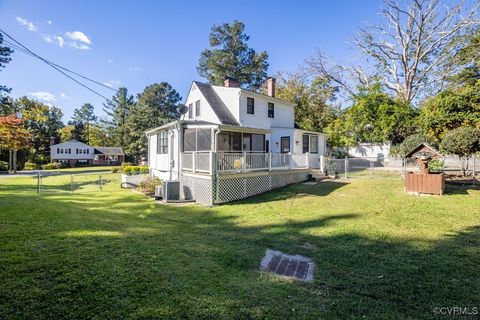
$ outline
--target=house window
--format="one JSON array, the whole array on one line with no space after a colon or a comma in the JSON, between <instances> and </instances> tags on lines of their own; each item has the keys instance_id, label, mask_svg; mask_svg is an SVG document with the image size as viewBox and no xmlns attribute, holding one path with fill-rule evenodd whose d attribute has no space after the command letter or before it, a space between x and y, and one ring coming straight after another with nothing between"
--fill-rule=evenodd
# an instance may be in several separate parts
<instances>
[{"instance_id":1,"label":"house window","mask_svg":"<svg viewBox=\"0 0 480 320\"><path fill-rule=\"evenodd\" d=\"M281 153L289 153L290 151L290 137L288 136L284 137L281 137Z\"/></svg>"},{"instance_id":2,"label":"house window","mask_svg":"<svg viewBox=\"0 0 480 320\"><path fill-rule=\"evenodd\" d=\"M316 154L317 152L318 154L318 136L316 135L311 135L310 138L310 153Z\"/></svg>"},{"instance_id":3,"label":"house window","mask_svg":"<svg viewBox=\"0 0 480 320\"><path fill-rule=\"evenodd\" d=\"M308 134L304 134L302 137L302 151L303 153L307 153L309 152L310 136Z\"/></svg>"},{"instance_id":4,"label":"house window","mask_svg":"<svg viewBox=\"0 0 480 320\"><path fill-rule=\"evenodd\" d=\"M193 105L191 102L188 106L188 115L189 119L192 119L193 117Z\"/></svg>"},{"instance_id":5,"label":"house window","mask_svg":"<svg viewBox=\"0 0 480 320\"><path fill-rule=\"evenodd\" d=\"M200 116L200 100L197 100L195 103L195 115L196 117Z\"/></svg>"},{"instance_id":6,"label":"house window","mask_svg":"<svg viewBox=\"0 0 480 320\"><path fill-rule=\"evenodd\" d=\"M168 153L168 135L167 131L162 131L157 134L157 154L164 154Z\"/></svg>"},{"instance_id":7,"label":"house window","mask_svg":"<svg viewBox=\"0 0 480 320\"><path fill-rule=\"evenodd\" d=\"M250 114L254 114L254 99L249 97L247 97L247 113Z\"/></svg>"},{"instance_id":8,"label":"house window","mask_svg":"<svg viewBox=\"0 0 480 320\"><path fill-rule=\"evenodd\" d=\"M268 117L270 118L274 118L274 103L268 102Z\"/></svg>"},{"instance_id":9,"label":"house window","mask_svg":"<svg viewBox=\"0 0 480 320\"><path fill-rule=\"evenodd\" d=\"M310 153L314 154L318 153L318 137L317 135L303 134L302 139L302 152L305 153Z\"/></svg>"}]
</instances>

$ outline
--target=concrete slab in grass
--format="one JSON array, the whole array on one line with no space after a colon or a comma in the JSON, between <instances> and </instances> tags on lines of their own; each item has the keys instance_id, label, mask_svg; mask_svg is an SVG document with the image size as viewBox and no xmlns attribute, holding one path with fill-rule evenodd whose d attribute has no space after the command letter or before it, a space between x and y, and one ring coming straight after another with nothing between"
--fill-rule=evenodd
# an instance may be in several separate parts
<instances>
[{"instance_id":1,"label":"concrete slab in grass","mask_svg":"<svg viewBox=\"0 0 480 320\"><path fill-rule=\"evenodd\" d=\"M313 282L313 276L314 262L310 258L299 255L290 255L277 251L267 249L266 253L260 264L262 269L277 275L295 279L300 281L309 282Z\"/></svg>"}]
</instances>

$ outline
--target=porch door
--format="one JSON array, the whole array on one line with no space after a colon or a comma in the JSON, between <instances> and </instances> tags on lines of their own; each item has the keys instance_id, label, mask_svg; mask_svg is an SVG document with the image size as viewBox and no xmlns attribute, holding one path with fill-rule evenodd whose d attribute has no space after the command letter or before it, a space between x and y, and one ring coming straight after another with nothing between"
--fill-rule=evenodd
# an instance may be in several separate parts
<instances>
[{"instance_id":1,"label":"porch door","mask_svg":"<svg viewBox=\"0 0 480 320\"><path fill-rule=\"evenodd\" d=\"M289 153L290 151L290 137L288 136L284 136L286 137L281 137L281 153Z\"/></svg>"}]
</instances>

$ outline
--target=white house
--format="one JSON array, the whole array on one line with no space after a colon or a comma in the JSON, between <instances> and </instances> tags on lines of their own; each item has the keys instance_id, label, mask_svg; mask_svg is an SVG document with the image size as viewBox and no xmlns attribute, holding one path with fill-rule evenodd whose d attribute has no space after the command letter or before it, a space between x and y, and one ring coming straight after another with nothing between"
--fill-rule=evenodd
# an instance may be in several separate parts
<instances>
[{"instance_id":1,"label":"white house","mask_svg":"<svg viewBox=\"0 0 480 320\"><path fill-rule=\"evenodd\" d=\"M57 162L66 164L73 166L77 164L94 165L118 165L124 161L125 155L122 149L118 147L103 147L91 146L75 140L70 140L62 143L56 144L50 146L50 154L51 162Z\"/></svg>"},{"instance_id":2,"label":"white house","mask_svg":"<svg viewBox=\"0 0 480 320\"><path fill-rule=\"evenodd\" d=\"M320 168L321 157L326 153L326 134L303 130L296 127L294 121L294 104L275 98L275 78L267 79L267 95L241 89L235 79L227 78L224 86L216 86L194 81L185 102L189 109L177 120L146 132L148 139L148 159L151 174L163 180L172 180L179 181L182 196L209 205L243 198L294 182L305 180L312 168Z\"/></svg>"}]
</instances>

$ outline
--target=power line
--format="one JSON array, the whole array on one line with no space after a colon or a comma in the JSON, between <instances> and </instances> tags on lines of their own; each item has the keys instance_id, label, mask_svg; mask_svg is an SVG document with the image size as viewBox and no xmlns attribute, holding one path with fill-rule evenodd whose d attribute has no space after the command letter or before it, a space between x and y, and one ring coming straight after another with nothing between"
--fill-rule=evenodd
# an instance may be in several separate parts
<instances>
[{"instance_id":1,"label":"power line","mask_svg":"<svg viewBox=\"0 0 480 320\"><path fill-rule=\"evenodd\" d=\"M87 77L73 71L65 67L59 65L51 61L44 58L42 59L48 61L48 63L53 64L53 65L66 71L71 73L84 79L92 82L105 88L116 92L118 90L117 89L99 82ZM32 54L21 47L5 39L4 42L14 49L31 56L37 58L34 54Z\"/></svg>"},{"instance_id":2,"label":"power line","mask_svg":"<svg viewBox=\"0 0 480 320\"><path fill-rule=\"evenodd\" d=\"M0 28L0 32L10 39L14 42L14 44L7 40L3 41L13 44L16 49L23 53L24 53L39 59L76 83L95 94L105 99L105 100L109 100L108 98L74 78L63 71L61 69L81 77L85 79L101 85L109 89L117 91L115 89L107 86L96 81L81 75L70 70L64 67L58 65L38 55L32 51L1 29Z\"/></svg>"}]
</instances>

